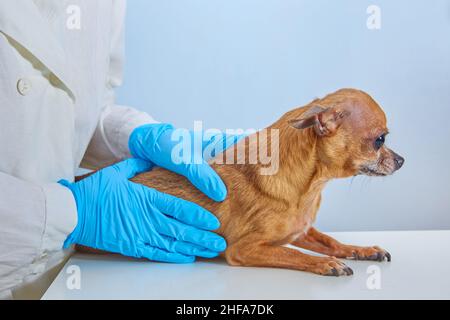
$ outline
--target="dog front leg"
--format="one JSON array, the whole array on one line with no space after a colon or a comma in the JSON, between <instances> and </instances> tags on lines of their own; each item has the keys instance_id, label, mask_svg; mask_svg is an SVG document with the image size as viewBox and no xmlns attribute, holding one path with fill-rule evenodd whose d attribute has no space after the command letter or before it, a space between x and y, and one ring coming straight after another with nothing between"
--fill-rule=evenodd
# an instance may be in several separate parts
<instances>
[{"instance_id":1,"label":"dog front leg","mask_svg":"<svg viewBox=\"0 0 450 320\"><path fill-rule=\"evenodd\" d=\"M228 248L225 254L225 257L230 265L237 266L260 267L272 267L290 269L305 271L327 276L335 276L352 275L353 271L341 261L333 257L318 257L305 254L297 250L281 246L276 246L263 244L249 243L237 243Z\"/></svg>"},{"instance_id":2,"label":"dog front leg","mask_svg":"<svg viewBox=\"0 0 450 320\"><path fill-rule=\"evenodd\" d=\"M340 258L356 260L385 261L383 260L391 261L391 254L378 246L368 247L363 247L343 244L329 236L325 235L314 228L310 228L306 234L299 237L291 244L298 247L323 254Z\"/></svg>"}]
</instances>

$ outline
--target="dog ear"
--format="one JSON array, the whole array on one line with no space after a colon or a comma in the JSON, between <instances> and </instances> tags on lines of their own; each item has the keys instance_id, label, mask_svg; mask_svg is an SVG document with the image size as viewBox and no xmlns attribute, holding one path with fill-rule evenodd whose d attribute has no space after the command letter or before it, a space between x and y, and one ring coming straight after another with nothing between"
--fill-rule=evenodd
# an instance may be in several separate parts
<instances>
[{"instance_id":1,"label":"dog ear","mask_svg":"<svg viewBox=\"0 0 450 320\"><path fill-rule=\"evenodd\" d=\"M301 118L297 119L290 120L289 123L291 126L297 129L305 129L313 127L317 135L321 136L325 136L333 134L337 129L342 122L343 119L351 113L348 111L339 111L333 107L325 108L321 106L315 105L302 114Z\"/></svg>"}]
</instances>

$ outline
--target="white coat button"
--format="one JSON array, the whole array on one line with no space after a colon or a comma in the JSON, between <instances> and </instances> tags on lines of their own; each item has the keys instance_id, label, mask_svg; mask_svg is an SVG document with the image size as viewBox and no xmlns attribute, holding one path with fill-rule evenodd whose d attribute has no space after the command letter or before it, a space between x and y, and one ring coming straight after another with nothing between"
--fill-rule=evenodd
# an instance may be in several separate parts
<instances>
[{"instance_id":1,"label":"white coat button","mask_svg":"<svg viewBox=\"0 0 450 320\"><path fill-rule=\"evenodd\" d=\"M24 96L28 94L30 91L32 87L31 81L28 79L22 78L24 79L19 79L17 83L17 89L20 94Z\"/></svg>"}]
</instances>

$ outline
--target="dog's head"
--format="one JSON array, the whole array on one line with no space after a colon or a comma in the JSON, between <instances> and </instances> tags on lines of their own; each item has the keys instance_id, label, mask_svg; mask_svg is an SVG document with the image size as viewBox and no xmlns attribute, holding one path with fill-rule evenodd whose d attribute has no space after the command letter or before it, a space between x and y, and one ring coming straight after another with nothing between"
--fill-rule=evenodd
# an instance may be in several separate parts
<instances>
[{"instance_id":1,"label":"dog's head","mask_svg":"<svg viewBox=\"0 0 450 320\"><path fill-rule=\"evenodd\" d=\"M297 118L289 120L289 124L293 127L300 130L312 129L317 137L317 146L318 158L333 177L347 177L362 174L372 176L389 176L402 167L404 159L386 146L385 141L388 131L385 114L378 104L367 94L361 91L352 89L342 89L321 99L316 100L304 108L302 114Z\"/></svg>"}]
</instances>

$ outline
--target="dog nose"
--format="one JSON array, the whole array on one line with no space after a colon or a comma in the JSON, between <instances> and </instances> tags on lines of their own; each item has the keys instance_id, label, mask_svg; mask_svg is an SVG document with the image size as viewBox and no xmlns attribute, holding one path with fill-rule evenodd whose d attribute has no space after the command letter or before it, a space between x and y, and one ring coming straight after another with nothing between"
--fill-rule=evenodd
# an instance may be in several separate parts
<instances>
[{"instance_id":1,"label":"dog nose","mask_svg":"<svg viewBox=\"0 0 450 320\"><path fill-rule=\"evenodd\" d=\"M402 157L397 155L395 158L395 162L397 167L397 170L401 168L403 165L405 161L406 160Z\"/></svg>"}]
</instances>

